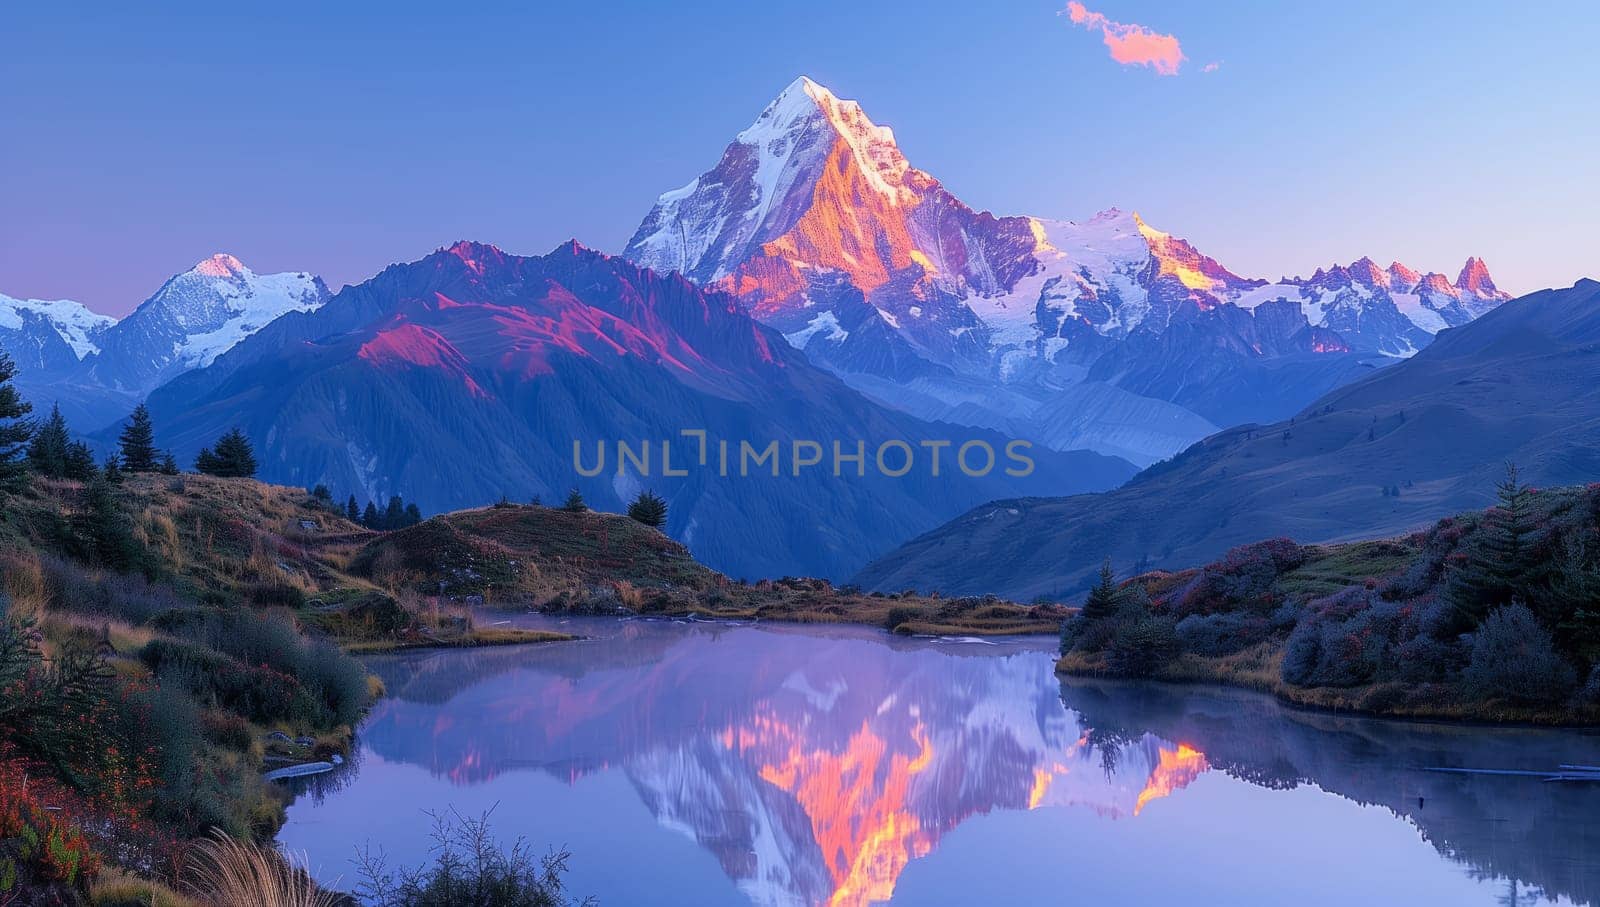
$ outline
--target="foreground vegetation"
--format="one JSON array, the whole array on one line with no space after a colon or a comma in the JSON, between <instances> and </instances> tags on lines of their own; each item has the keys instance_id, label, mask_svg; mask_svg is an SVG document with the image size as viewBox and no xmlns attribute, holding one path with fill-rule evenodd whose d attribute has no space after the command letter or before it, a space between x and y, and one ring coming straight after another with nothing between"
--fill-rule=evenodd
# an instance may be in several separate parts
<instances>
[{"instance_id":1,"label":"foreground vegetation","mask_svg":"<svg viewBox=\"0 0 1600 907\"><path fill-rule=\"evenodd\" d=\"M1600 486L1540 491L1522 486L1511 468L1494 508L1442 520L1427 530L1399 539L1328 546L1301 546L1283 539L1233 549L1223 560L1196 570L1146 573L1117 584L1108 565L1081 610L1063 629L1061 672L1233 684L1271 692L1292 703L1394 716L1573 724L1600 724Z\"/></svg>"},{"instance_id":2,"label":"foreground vegetation","mask_svg":"<svg viewBox=\"0 0 1600 907\"><path fill-rule=\"evenodd\" d=\"M209 835L245 842L270 840L283 820L284 793L261 779L266 769L347 754L353 727L381 688L346 649L534 641L553 636L477 627L467 609L413 595L398 596L347 569L363 548L382 535L351 522L328 495L263 485L247 478L240 439L224 439L212 456L218 475L178 475L171 458L155 453L138 413L124 433L121 455L96 466L82 445L68 441L57 413L34 431L0 374L0 754L0 903L232 903L205 889ZM192 899L180 893L186 884L202 888Z\"/></svg>"}]
</instances>

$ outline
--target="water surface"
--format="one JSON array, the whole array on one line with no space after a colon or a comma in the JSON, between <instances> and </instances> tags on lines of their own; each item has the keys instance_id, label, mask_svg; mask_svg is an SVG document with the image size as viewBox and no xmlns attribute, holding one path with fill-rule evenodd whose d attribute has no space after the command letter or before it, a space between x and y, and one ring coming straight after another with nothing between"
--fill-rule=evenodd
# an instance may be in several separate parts
<instances>
[{"instance_id":1,"label":"water surface","mask_svg":"<svg viewBox=\"0 0 1600 907\"><path fill-rule=\"evenodd\" d=\"M374 845L408 865L426 857L427 810L489 811L503 836L572 850L570 886L607 904L1172 904L1593 904L1600 898L1600 789L1526 779L1433 773L1430 765L1549 770L1560 763L1600 764L1600 737L1585 733L1389 722L1289 709L1257 695L1223 690L1057 680L1049 640L903 640L864 628L810 628L588 619L560 625L594 637L573 644L400 654L371 660L390 691L359 733L359 751L345 772L311 785L291 807L281 840L325 880L351 883L355 845Z\"/></svg>"}]
</instances>

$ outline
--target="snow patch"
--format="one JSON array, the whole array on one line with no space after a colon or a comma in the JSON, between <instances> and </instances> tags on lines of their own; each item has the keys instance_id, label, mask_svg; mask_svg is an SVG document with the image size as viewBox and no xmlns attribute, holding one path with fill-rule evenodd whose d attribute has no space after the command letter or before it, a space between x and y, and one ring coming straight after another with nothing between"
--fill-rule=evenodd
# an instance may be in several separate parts
<instances>
[{"instance_id":1,"label":"snow patch","mask_svg":"<svg viewBox=\"0 0 1600 907\"><path fill-rule=\"evenodd\" d=\"M814 335L821 333L824 339L831 342L841 342L849 336L849 332L842 328L835 314L831 311L825 311L813 317L806 327L798 331L784 335L786 340L797 349L804 349Z\"/></svg>"},{"instance_id":2,"label":"snow patch","mask_svg":"<svg viewBox=\"0 0 1600 907\"><path fill-rule=\"evenodd\" d=\"M96 341L99 335L117 323L117 319L94 312L76 301L58 300L19 299L0 294L0 329L21 330L24 325L23 313L28 313L49 323L72 350L78 359L100 350Z\"/></svg>"}]
</instances>

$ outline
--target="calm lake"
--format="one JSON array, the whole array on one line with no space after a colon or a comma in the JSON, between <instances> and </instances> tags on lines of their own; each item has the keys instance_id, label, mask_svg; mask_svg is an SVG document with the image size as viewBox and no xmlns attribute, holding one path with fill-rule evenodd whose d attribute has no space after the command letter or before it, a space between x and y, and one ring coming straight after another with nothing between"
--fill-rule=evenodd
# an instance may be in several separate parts
<instances>
[{"instance_id":1,"label":"calm lake","mask_svg":"<svg viewBox=\"0 0 1600 907\"><path fill-rule=\"evenodd\" d=\"M339 773L305 782L279 839L325 881L353 884L357 845L382 846L395 861L419 864L427 855L428 810L489 811L498 834L571 850L570 889L607 905L896 904L1590 904L1600 902L1600 786L1430 772L1428 766L1544 770L1562 763L1600 764L1600 734L1379 721L1288 709L1263 696L1222 690L1059 680L1053 673L1053 640L905 640L865 628L810 628L602 619L556 621L529 616L516 621L591 636L578 643L480 650L417 652L370 660L390 691L359 732L359 754Z\"/></svg>"}]
</instances>

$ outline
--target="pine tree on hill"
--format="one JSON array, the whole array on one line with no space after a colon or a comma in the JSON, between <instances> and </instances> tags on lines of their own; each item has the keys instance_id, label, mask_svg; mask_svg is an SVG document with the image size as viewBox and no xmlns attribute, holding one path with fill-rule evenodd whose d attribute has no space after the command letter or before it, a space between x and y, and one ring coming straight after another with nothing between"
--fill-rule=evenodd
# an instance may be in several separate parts
<instances>
[{"instance_id":1,"label":"pine tree on hill","mask_svg":"<svg viewBox=\"0 0 1600 907\"><path fill-rule=\"evenodd\" d=\"M380 528L380 516L378 511L373 502L369 501L366 506L361 519L362 525L370 529L376 529Z\"/></svg>"},{"instance_id":2,"label":"pine tree on hill","mask_svg":"<svg viewBox=\"0 0 1600 907\"><path fill-rule=\"evenodd\" d=\"M15 364L4 351L0 351L0 496L22 490L27 481L27 469L24 459L34 426L26 417L31 411L31 404L22 399L12 382L16 372Z\"/></svg>"},{"instance_id":3,"label":"pine tree on hill","mask_svg":"<svg viewBox=\"0 0 1600 907\"><path fill-rule=\"evenodd\" d=\"M123 477L123 472L119 458L116 454L110 454L105 460L102 471L102 477L105 482L113 485L122 483Z\"/></svg>"},{"instance_id":4,"label":"pine tree on hill","mask_svg":"<svg viewBox=\"0 0 1600 907\"><path fill-rule=\"evenodd\" d=\"M173 454L169 451L164 451L158 459L157 466L157 471L165 475L178 475L180 471L178 464Z\"/></svg>"},{"instance_id":5,"label":"pine tree on hill","mask_svg":"<svg viewBox=\"0 0 1600 907\"><path fill-rule=\"evenodd\" d=\"M361 518L361 512L355 495L351 494L348 499L345 508L345 514L347 519L351 522L359 522Z\"/></svg>"},{"instance_id":6,"label":"pine tree on hill","mask_svg":"<svg viewBox=\"0 0 1600 907\"><path fill-rule=\"evenodd\" d=\"M66 455L65 477L77 481L89 481L99 473L91 449L84 443L80 441L69 444Z\"/></svg>"},{"instance_id":7,"label":"pine tree on hill","mask_svg":"<svg viewBox=\"0 0 1600 907\"><path fill-rule=\"evenodd\" d=\"M383 529L389 531L403 528L404 514L404 505L400 496L391 496L382 516Z\"/></svg>"},{"instance_id":8,"label":"pine tree on hill","mask_svg":"<svg viewBox=\"0 0 1600 907\"><path fill-rule=\"evenodd\" d=\"M1120 602L1120 596L1109 557L1102 564L1097 583L1088 594L1080 613L1084 621L1094 621L1114 616Z\"/></svg>"},{"instance_id":9,"label":"pine tree on hill","mask_svg":"<svg viewBox=\"0 0 1600 907\"><path fill-rule=\"evenodd\" d=\"M627 512L629 517L647 526L659 529L664 525L667 512L667 505L664 499L650 491L646 490L640 493L629 507Z\"/></svg>"},{"instance_id":10,"label":"pine tree on hill","mask_svg":"<svg viewBox=\"0 0 1600 907\"><path fill-rule=\"evenodd\" d=\"M119 438L122 466L126 471L138 473L155 471L157 467L157 452L154 445L153 428L147 407L141 403L135 409Z\"/></svg>"},{"instance_id":11,"label":"pine tree on hill","mask_svg":"<svg viewBox=\"0 0 1600 907\"><path fill-rule=\"evenodd\" d=\"M69 432L58 406L53 406L50 416L37 430L29 446L27 457L30 468L38 474L52 478L64 478L67 474L69 448L72 444Z\"/></svg>"},{"instance_id":12,"label":"pine tree on hill","mask_svg":"<svg viewBox=\"0 0 1600 907\"><path fill-rule=\"evenodd\" d=\"M589 510L580 491L575 485L569 492L562 509L568 512L583 512Z\"/></svg>"},{"instance_id":13,"label":"pine tree on hill","mask_svg":"<svg viewBox=\"0 0 1600 907\"><path fill-rule=\"evenodd\" d=\"M1450 578L1448 593L1451 603L1459 612L1462 624L1467 627L1475 626L1490 610L1513 601L1527 600L1534 585L1532 547L1537 528L1532 489L1521 483L1516 465L1507 463L1505 478L1497 486L1498 505L1485 511L1467 546L1467 561L1456 567Z\"/></svg>"},{"instance_id":14,"label":"pine tree on hill","mask_svg":"<svg viewBox=\"0 0 1600 907\"><path fill-rule=\"evenodd\" d=\"M89 562L121 572L133 569L139 557L139 546L133 535L129 519L118 500L113 487L120 480L121 472L114 454L106 462L105 475L92 478L84 484L82 505L72 518L73 536L79 555Z\"/></svg>"},{"instance_id":15,"label":"pine tree on hill","mask_svg":"<svg viewBox=\"0 0 1600 907\"><path fill-rule=\"evenodd\" d=\"M406 504L404 526L411 526L419 524L422 520L422 515L419 507L414 503Z\"/></svg>"},{"instance_id":16,"label":"pine tree on hill","mask_svg":"<svg viewBox=\"0 0 1600 907\"><path fill-rule=\"evenodd\" d=\"M255 476L257 465L250 443L240 429L233 428L219 439L214 448L203 449L197 457L195 465L199 472L225 478L246 478Z\"/></svg>"}]
</instances>

